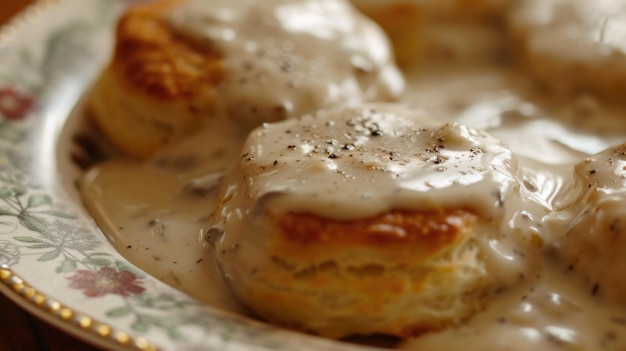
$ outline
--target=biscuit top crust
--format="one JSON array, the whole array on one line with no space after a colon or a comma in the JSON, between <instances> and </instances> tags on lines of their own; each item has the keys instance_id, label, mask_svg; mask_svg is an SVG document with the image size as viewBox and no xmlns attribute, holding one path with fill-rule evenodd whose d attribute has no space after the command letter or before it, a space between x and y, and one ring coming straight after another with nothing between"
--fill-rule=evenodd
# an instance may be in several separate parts
<instances>
[{"instance_id":1,"label":"biscuit top crust","mask_svg":"<svg viewBox=\"0 0 626 351\"><path fill-rule=\"evenodd\" d=\"M168 22L167 15L175 7L187 1L184 0L162 0L154 3L134 5L122 16L117 26L115 51L112 66L115 72L122 77L129 86L150 97L162 100L194 98L219 84L223 79L223 73L221 54L211 48L200 45L174 32Z\"/></svg>"},{"instance_id":2,"label":"biscuit top crust","mask_svg":"<svg viewBox=\"0 0 626 351\"><path fill-rule=\"evenodd\" d=\"M393 254L397 255L405 251L407 256L417 259L425 259L464 240L470 233L476 221L476 216L470 211L462 209L442 209L427 211L392 211L368 218L350 221L332 220L305 213L288 213L274 217L270 210L268 210L271 221L277 225L279 238L274 239L278 248L282 245L286 246L286 250L293 250L297 247L305 247L309 250L313 249L311 245L320 245L325 250L335 249L340 250L361 245L377 248L394 247Z\"/></svg>"},{"instance_id":3,"label":"biscuit top crust","mask_svg":"<svg viewBox=\"0 0 626 351\"><path fill-rule=\"evenodd\" d=\"M445 208L465 208L489 220L502 214L507 203L518 200L517 161L508 148L499 141L485 133L454 123L442 123L405 108L386 104L368 104L363 107L345 107L327 110L301 118L263 126L252 132L244 146L240 161L241 173L232 180L238 188L246 194L246 204L254 203L254 212L269 209L279 212L309 213L332 219L354 219L370 217L393 210L439 210Z\"/></svg>"}]
</instances>

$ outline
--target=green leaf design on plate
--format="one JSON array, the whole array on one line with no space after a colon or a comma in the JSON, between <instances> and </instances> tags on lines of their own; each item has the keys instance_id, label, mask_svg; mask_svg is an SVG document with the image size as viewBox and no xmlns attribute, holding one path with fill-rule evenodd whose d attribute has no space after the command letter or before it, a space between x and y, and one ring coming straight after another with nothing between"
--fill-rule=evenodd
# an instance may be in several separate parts
<instances>
[{"instance_id":1,"label":"green leaf design on plate","mask_svg":"<svg viewBox=\"0 0 626 351\"><path fill-rule=\"evenodd\" d=\"M47 243L46 241L36 238L32 237L28 237L20 236L18 237L14 237L15 240L26 243Z\"/></svg>"},{"instance_id":2,"label":"green leaf design on plate","mask_svg":"<svg viewBox=\"0 0 626 351\"><path fill-rule=\"evenodd\" d=\"M84 264L97 266L100 267L105 267L110 266L112 262L110 260L103 258L97 258L89 257L84 260L83 261Z\"/></svg>"},{"instance_id":3,"label":"green leaf design on plate","mask_svg":"<svg viewBox=\"0 0 626 351\"><path fill-rule=\"evenodd\" d=\"M75 219L77 218L76 215L56 210L46 210L44 211L37 211L39 212L37 213L50 215L56 217L68 219Z\"/></svg>"},{"instance_id":4,"label":"green leaf design on plate","mask_svg":"<svg viewBox=\"0 0 626 351\"><path fill-rule=\"evenodd\" d=\"M74 271L77 267L76 260L70 258L66 258L55 270L56 273L69 273Z\"/></svg>"},{"instance_id":5,"label":"green leaf design on plate","mask_svg":"<svg viewBox=\"0 0 626 351\"><path fill-rule=\"evenodd\" d=\"M25 188L21 187L13 187L11 190L10 194L11 196L18 197L24 195L27 191Z\"/></svg>"},{"instance_id":6,"label":"green leaf design on plate","mask_svg":"<svg viewBox=\"0 0 626 351\"><path fill-rule=\"evenodd\" d=\"M184 337L177 329L168 329L167 332L169 337L176 340L181 339Z\"/></svg>"},{"instance_id":7,"label":"green leaf design on plate","mask_svg":"<svg viewBox=\"0 0 626 351\"><path fill-rule=\"evenodd\" d=\"M129 314L134 311L132 310L133 309L127 306L126 306L124 307L116 308L111 310L106 313L107 316L112 317L121 317Z\"/></svg>"},{"instance_id":8,"label":"green leaf design on plate","mask_svg":"<svg viewBox=\"0 0 626 351\"><path fill-rule=\"evenodd\" d=\"M49 231L44 221L34 216L25 213L18 215L19 222L25 227L29 229L41 233L45 233Z\"/></svg>"},{"instance_id":9,"label":"green leaf design on plate","mask_svg":"<svg viewBox=\"0 0 626 351\"><path fill-rule=\"evenodd\" d=\"M12 195L13 194L11 189L6 187L4 187L0 189L0 197L1 199L5 199L11 197Z\"/></svg>"},{"instance_id":10,"label":"green leaf design on plate","mask_svg":"<svg viewBox=\"0 0 626 351\"><path fill-rule=\"evenodd\" d=\"M61 253L59 249L52 251L45 254L41 256L36 260L38 261L50 261L56 259L60 254Z\"/></svg>"},{"instance_id":11,"label":"green leaf design on plate","mask_svg":"<svg viewBox=\"0 0 626 351\"><path fill-rule=\"evenodd\" d=\"M138 332L144 333L148 331L150 326L146 323L141 321L136 321L138 322L133 323L131 327L134 330Z\"/></svg>"},{"instance_id":12,"label":"green leaf design on plate","mask_svg":"<svg viewBox=\"0 0 626 351\"><path fill-rule=\"evenodd\" d=\"M52 203L52 199L49 195L41 194L37 194L29 197L28 202L28 206L31 207L38 207L44 205L48 205Z\"/></svg>"},{"instance_id":13,"label":"green leaf design on plate","mask_svg":"<svg viewBox=\"0 0 626 351\"><path fill-rule=\"evenodd\" d=\"M0 209L0 215L5 215L16 216L17 214L10 210L6 209Z\"/></svg>"},{"instance_id":14,"label":"green leaf design on plate","mask_svg":"<svg viewBox=\"0 0 626 351\"><path fill-rule=\"evenodd\" d=\"M29 64L33 61L31 52L24 47L19 51L19 56L23 64Z\"/></svg>"},{"instance_id":15,"label":"green leaf design on plate","mask_svg":"<svg viewBox=\"0 0 626 351\"><path fill-rule=\"evenodd\" d=\"M39 249L50 248L54 247L53 245L46 243L39 243L41 244L36 244L28 246L27 247L27 248L34 249Z\"/></svg>"},{"instance_id":16,"label":"green leaf design on plate","mask_svg":"<svg viewBox=\"0 0 626 351\"><path fill-rule=\"evenodd\" d=\"M94 252L96 253L92 253L91 252L90 257L97 256L114 256L110 253L104 252Z\"/></svg>"}]
</instances>

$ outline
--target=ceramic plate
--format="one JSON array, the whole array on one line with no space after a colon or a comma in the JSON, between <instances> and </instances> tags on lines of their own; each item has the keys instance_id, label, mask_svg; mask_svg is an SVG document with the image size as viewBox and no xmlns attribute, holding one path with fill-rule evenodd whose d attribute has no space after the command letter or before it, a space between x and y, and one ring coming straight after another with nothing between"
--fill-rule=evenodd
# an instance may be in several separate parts
<instances>
[{"instance_id":1,"label":"ceramic plate","mask_svg":"<svg viewBox=\"0 0 626 351\"><path fill-rule=\"evenodd\" d=\"M109 58L115 20L129 0L67 0L39 2L0 31L0 191L0 290L23 307L62 329L107 349L138 350L356 350L362 347L317 338L275 328L256 321L213 309L164 284L133 266L113 249L80 204L72 183L78 172L70 158L72 123L82 117L81 97Z\"/></svg>"}]
</instances>

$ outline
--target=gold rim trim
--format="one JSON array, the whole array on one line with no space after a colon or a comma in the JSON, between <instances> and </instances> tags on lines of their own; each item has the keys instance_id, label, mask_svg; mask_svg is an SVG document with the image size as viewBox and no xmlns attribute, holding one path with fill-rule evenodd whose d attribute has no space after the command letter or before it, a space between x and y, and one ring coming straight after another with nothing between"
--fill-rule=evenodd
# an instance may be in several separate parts
<instances>
[{"instance_id":1,"label":"gold rim trim","mask_svg":"<svg viewBox=\"0 0 626 351\"><path fill-rule=\"evenodd\" d=\"M18 276L9 268L5 266L0 266L0 281L12 291L37 309L54 317L61 322L81 330L104 341L131 349L142 351L160 351L157 347L144 338L140 337L134 338L126 332L118 330L107 324L97 321L89 316L78 313L70 308L38 291Z\"/></svg>"},{"instance_id":2,"label":"gold rim trim","mask_svg":"<svg viewBox=\"0 0 626 351\"><path fill-rule=\"evenodd\" d=\"M38 0L24 8L23 10L3 25L0 26L0 49L6 46L16 34L22 28L34 22L38 19L45 13L49 11L53 7L66 0Z\"/></svg>"}]
</instances>

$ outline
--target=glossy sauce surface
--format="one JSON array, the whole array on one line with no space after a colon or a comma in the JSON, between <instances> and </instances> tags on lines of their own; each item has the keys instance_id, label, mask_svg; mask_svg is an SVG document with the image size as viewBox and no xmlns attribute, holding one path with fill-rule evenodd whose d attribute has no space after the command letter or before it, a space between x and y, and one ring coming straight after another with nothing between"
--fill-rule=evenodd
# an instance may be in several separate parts
<instances>
[{"instance_id":1,"label":"glossy sauce surface","mask_svg":"<svg viewBox=\"0 0 626 351\"><path fill-rule=\"evenodd\" d=\"M275 0L254 1L250 0L231 1L227 0L190 0L174 8L168 20L173 30L221 53L226 74L225 81L217 88L217 115L227 115L248 131L262 122L269 122L313 112L320 106L328 106L351 102L392 100L402 92L404 83L401 75L395 67L389 45L382 31L366 17L359 14L347 1L325 0L320 1L302 0L295 1Z\"/></svg>"},{"instance_id":2,"label":"glossy sauce surface","mask_svg":"<svg viewBox=\"0 0 626 351\"><path fill-rule=\"evenodd\" d=\"M625 112L622 108L609 106L587 96L565 102L546 99L532 90L521 74L514 69L502 66L445 68L434 66L407 72L407 90L401 100L403 104L418 109L441 125L451 122L486 131L506 143L518 160L519 179L524 190L524 201L512 214L508 228L536 234L543 243L533 275L518 284L503 284L491 303L465 325L403 342L399 347L418 350L525 350L534 348L545 350L623 350L626 346L626 312L624 301L585 281L587 276L568 269L567 250L562 250L571 223L580 212L573 206L566 206L566 200L589 201L586 184L580 180L588 176L591 169L576 165L586 158L626 139ZM149 273L211 305L243 314L224 286L209 251L203 247L203 237L210 224L209 218L215 209L217 186L240 154L243 137L225 126L201 131L184 142L170 147L141 164L115 159L97 165L86 174L80 186L86 205L116 248L132 262ZM503 272L519 271L522 263L514 254L517 243L503 240L493 245ZM606 161L610 153L592 169L601 174L615 174L614 165ZM603 190L619 204L620 186ZM360 203L361 215L380 210ZM591 276L614 263L609 260L591 271ZM492 201L481 205L489 212ZM298 143L295 148L307 148L306 143ZM454 197L442 200L454 204ZM581 225L594 226L595 220ZM619 279L615 274L604 280ZM580 250L575 244L572 251Z\"/></svg>"}]
</instances>

